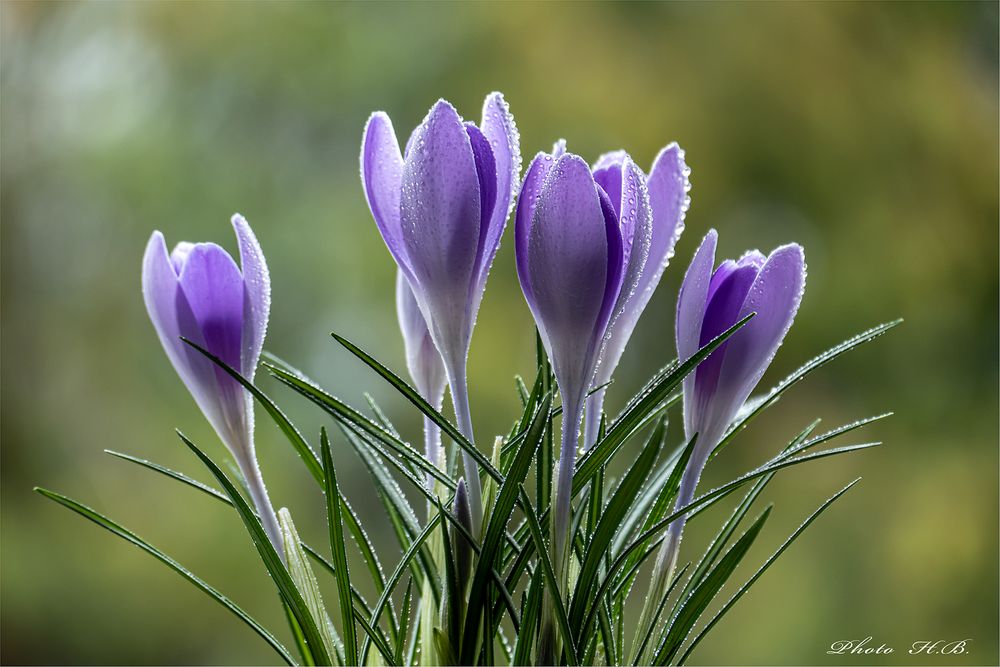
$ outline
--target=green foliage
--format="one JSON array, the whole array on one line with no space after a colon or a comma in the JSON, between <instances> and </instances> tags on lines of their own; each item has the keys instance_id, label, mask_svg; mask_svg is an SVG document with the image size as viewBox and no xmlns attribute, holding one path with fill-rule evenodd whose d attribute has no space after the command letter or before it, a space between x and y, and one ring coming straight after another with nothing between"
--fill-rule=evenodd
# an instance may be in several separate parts
<instances>
[{"instance_id":1,"label":"green foliage","mask_svg":"<svg viewBox=\"0 0 1000 667\"><path fill-rule=\"evenodd\" d=\"M127 454L108 452L234 507L276 586L303 664L494 664L500 658L511 664L528 664L553 647L559 647L554 660L564 664L624 663L626 646L637 646L635 660L659 665L684 662L706 635L816 517L852 486L848 485L814 512L705 623L717 595L747 557L773 507L769 507L733 542L737 529L777 470L877 446L867 443L806 453L811 449L888 416L861 419L812 437L819 420L811 423L762 465L693 499L685 508L672 507L695 440L667 448L667 413L677 401L679 384L710 352L747 322L748 317L681 363L673 363L653 375L619 415L602 427L597 444L578 460L574 476L573 556L566 598L556 593L560 575L549 556L548 529L554 423L561 410L552 406L552 372L542 354L530 390L519 378L515 384L522 408L507 436L497 440L491 460L478 453L451 422L397 375L354 344L335 334L336 341L377 373L463 450L473 451L489 484L483 535L474 535L451 511L457 480L423 458L398 432L374 400L366 396L374 420L340 400L295 369L272 356L265 366L272 376L323 410L367 469L403 555L386 577L372 544L339 485L327 430L321 430L319 457L271 399L219 359L194 346L242 384L263 406L324 493L332 561L300 540L286 509L279 512L285 544L282 558L268 540L256 514L221 468L186 437L180 437L212 473L221 491L165 466ZM725 519L693 568L685 564L654 603L653 631L642 637L630 637L624 615L635 582L672 521L685 514L691 520L751 481L753 485ZM52 491L41 492L157 557L240 618L290 663L295 661L274 635L225 597L139 537L92 510ZM726 444L794 384L834 358L886 332L895 322L864 333L811 360L742 415L721 444ZM327 614L309 558L334 580L340 613L336 629ZM379 597L369 606L351 579L348 534ZM608 469L617 453L644 434L644 443L619 480ZM431 510L422 522L407 497L407 491L424 499ZM473 566L468 573L455 559L458 546L472 550ZM545 622L544 604L551 604L551 626Z\"/></svg>"}]
</instances>

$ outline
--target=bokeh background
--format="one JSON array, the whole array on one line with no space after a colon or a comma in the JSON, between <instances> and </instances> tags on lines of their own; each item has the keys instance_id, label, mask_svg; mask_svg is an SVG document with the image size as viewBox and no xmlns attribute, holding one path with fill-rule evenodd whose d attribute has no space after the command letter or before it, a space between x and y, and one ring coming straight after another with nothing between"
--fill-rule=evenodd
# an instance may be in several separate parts
<instances>
[{"instance_id":1,"label":"bokeh background","mask_svg":"<svg viewBox=\"0 0 1000 667\"><path fill-rule=\"evenodd\" d=\"M825 655L833 640L871 637L897 649L874 664L996 664L998 621L998 24L996 3L484 4L0 3L2 283L2 663L270 663L275 654L221 608L151 558L30 491L39 484L81 499L136 530L283 633L276 595L234 514L218 503L101 452L120 449L205 477L172 432L178 426L221 457L222 449L171 369L146 317L139 290L140 257L152 229L175 241L213 240L235 249L228 216L240 210L254 225L272 268L274 303L267 347L357 405L370 391L411 438L419 439L418 416L326 335L341 332L403 371L393 303L394 268L367 210L358 177L359 141L368 113L384 108L405 136L439 96L473 119L491 90L503 90L518 121L526 159L561 136L588 159L622 146L646 167L666 142L680 141L693 172L692 208L674 261L638 328L608 399L612 410L673 354L672 309L682 270L708 227L719 228L724 256L797 239L807 247L809 286L797 321L765 382L771 384L819 351L871 325L902 315L905 325L814 375L767 413L710 470L704 483L720 482L762 461L817 415L827 427L892 409L896 415L843 444L880 439L885 447L780 473L769 490L777 510L748 561L759 562L820 502L856 475L865 479L800 539L693 656L696 663L817 664L866 661ZM515 276L509 235L496 261L473 341L471 360L472 405L480 440L507 429L517 407L511 375L532 373L534 334ZM302 532L322 542L322 498L276 429L261 418L257 446L275 503L292 507ZM343 482L390 564L398 557L386 520L354 453L342 443L335 453ZM298 397L265 378L261 383L311 435L325 422ZM911 641L971 639L968 656L907 656ZM685 545L704 545L705 531L694 524Z\"/></svg>"}]
</instances>

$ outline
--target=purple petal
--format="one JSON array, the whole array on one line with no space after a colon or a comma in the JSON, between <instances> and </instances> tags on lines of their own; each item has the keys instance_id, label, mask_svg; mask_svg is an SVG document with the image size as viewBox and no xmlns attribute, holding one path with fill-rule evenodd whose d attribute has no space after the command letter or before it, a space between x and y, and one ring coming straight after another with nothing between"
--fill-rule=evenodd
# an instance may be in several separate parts
<instances>
[{"instance_id":1,"label":"purple petal","mask_svg":"<svg viewBox=\"0 0 1000 667\"><path fill-rule=\"evenodd\" d=\"M404 275L398 270L397 275L397 313L406 351L407 367L417 389L424 398L436 406L440 407L446 380L445 372L441 358L433 342L422 312Z\"/></svg>"},{"instance_id":2,"label":"purple petal","mask_svg":"<svg viewBox=\"0 0 1000 667\"><path fill-rule=\"evenodd\" d=\"M580 400L588 387L596 358L597 347L603 334L615 295L609 295L609 287L620 286L621 262L620 240L617 223L613 218L609 224L589 168L578 156L567 154L557 160L546 177L537 201L527 243L525 269L521 273L522 284L527 284L526 295L550 355L565 400Z\"/></svg>"},{"instance_id":3,"label":"purple petal","mask_svg":"<svg viewBox=\"0 0 1000 667\"><path fill-rule=\"evenodd\" d=\"M676 322L676 342L679 362L682 363L698 351L703 318L705 313L717 242L717 232L712 228L704 238L687 270L678 295ZM690 373L683 382L685 434L690 438L693 434L692 430L695 381L696 373Z\"/></svg>"},{"instance_id":4,"label":"purple petal","mask_svg":"<svg viewBox=\"0 0 1000 667\"><path fill-rule=\"evenodd\" d=\"M609 380L618 363L646 303L638 289L639 282L646 267L651 237L652 219L644 175L626 154L619 173L620 209L623 213L619 222L623 240L623 256L624 270L620 292L614 310L603 352L597 382L601 384Z\"/></svg>"},{"instance_id":5,"label":"purple petal","mask_svg":"<svg viewBox=\"0 0 1000 667\"><path fill-rule=\"evenodd\" d=\"M754 311L758 314L730 339L719 377L719 393L726 392L725 396L720 396L720 406L716 413L726 412L730 420L764 374L792 323L802 298L806 273L803 248L796 244L788 244L773 251L757 275L739 312L737 320Z\"/></svg>"},{"instance_id":6,"label":"purple petal","mask_svg":"<svg viewBox=\"0 0 1000 667\"><path fill-rule=\"evenodd\" d=\"M517 203L517 209L515 217L515 250L517 269L522 289L530 305L534 301L531 292L527 262L528 243L538 197L546 178L554 163L552 155L539 152L531 162L525 176Z\"/></svg>"},{"instance_id":7,"label":"purple petal","mask_svg":"<svg viewBox=\"0 0 1000 667\"><path fill-rule=\"evenodd\" d=\"M253 380L263 347L267 329L271 300L271 288L268 268L258 240L243 216L237 214L232 217L232 223L237 236L240 254L240 262L244 285L244 312L242 338L241 373L249 380Z\"/></svg>"},{"instance_id":8,"label":"purple petal","mask_svg":"<svg viewBox=\"0 0 1000 667\"><path fill-rule=\"evenodd\" d=\"M147 311L169 360L202 411L222 436L224 425L216 391L215 366L200 353L180 340L181 335L204 348L206 344L199 326L180 286L175 268L168 255L163 235L157 231L152 234L144 253L142 276L142 290Z\"/></svg>"},{"instance_id":9,"label":"purple petal","mask_svg":"<svg viewBox=\"0 0 1000 667\"><path fill-rule=\"evenodd\" d=\"M739 266L728 259L716 270L711 282L710 292L699 339L699 347L703 346L735 324L739 319L742 306L758 272L753 265ZM696 392L700 400L705 401L711 398L717 387L721 368L726 357L726 351L732 339L724 342L707 358L696 369ZM704 405L695 405L699 412L703 411ZM742 332L737 332L733 338L739 337Z\"/></svg>"},{"instance_id":10,"label":"purple petal","mask_svg":"<svg viewBox=\"0 0 1000 667\"><path fill-rule=\"evenodd\" d=\"M441 99L430 111L403 167L401 207L402 234L411 273L411 287L421 292L418 298L439 347L444 345L463 347L441 352L446 355L464 354L471 334L471 319L469 293L474 280L480 235L481 204L478 170L468 134L455 108Z\"/></svg>"},{"instance_id":11,"label":"purple petal","mask_svg":"<svg viewBox=\"0 0 1000 667\"><path fill-rule=\"evenodd\" d=\"M493 154L488 140L476 126L470 123L465 123L475 161L480 193L480 220L479 243L476 256L477 280L473 288L473 297L477 303L473 310L478 309L478 301L481 296L478 288L486 286L479 283L479 277L487 274L497 245L490 246L491 243L498 244L499 236L490 237L492 219L497 197L497 169Z\"/></svg>"},{"instance_id":12,"label":"purple petal","mask_svg":"<svg viewBox=\"0 0 1000 667\"><path fill-rule=\"evenodd\" d=\"M595 168L593 171L593 176L595 181L607 194L614 207L616 215L621 216L621 211L623 168L623 163L620 162L607 165L599 169Z\"/></svg>"},{"instance_id":13,"label":"purple petal","mask_svg":"<svg viewBox=\"0 0 1000 667\"><path fill-rule=\"evenodd\" d=\"M650 204L653 218L648 261L636 290L643 295L642 308L648 302L673 254L675 245L684 229L684 218L689 205L688 192L690 188L689 177L690 171L684 161L684 151L674 142L662 150L657 157L647 180Z\"/></svg>"},{"instance_id":14,"label":"purple petal","mask_svg":"<svg viewBox=\"0 0 1000 667\"><path fill-rule=\"evenodd\" d=\"M191 250L179 278L180 286L199 326L207 349L235 369L241 369L242 335L244 307L244 284L241 272L229 254L220 246L209 243L199 243ZM220 377L230 378L220 368Z\"/></svg>"},{"instance_id":15,"label":"purple petal","mask_svg":"<svg viewBox=\"0 0 1000 667\"><path fill-rule=\"evenodd\" d=\"M381 234L390 252L398 264L405 272L409 272L406 251L401 230L400 209L400 197L403 167L403 161L391 121L384 112L376 112L369 118L364 131L361 156L361 175L368 204Z\"/></svg>"},{"instance_id":16,"label":"purple petal","mask_svg":"<svg viewBox=\"0 0 1000 667\"><path fill-rule=\"evenodd\" d=\"M489 228L485 245L487 261L482 263L479 279L479 283L484 283L493 257L496 253L514 201L513 193L518 188L521 165L521 156L519 142L519 133L508 105L500 93L494 92L487 97L484 103L480 128L489 142L496 165L496 203L490 219Z\"/></svg>"}]
</instances>

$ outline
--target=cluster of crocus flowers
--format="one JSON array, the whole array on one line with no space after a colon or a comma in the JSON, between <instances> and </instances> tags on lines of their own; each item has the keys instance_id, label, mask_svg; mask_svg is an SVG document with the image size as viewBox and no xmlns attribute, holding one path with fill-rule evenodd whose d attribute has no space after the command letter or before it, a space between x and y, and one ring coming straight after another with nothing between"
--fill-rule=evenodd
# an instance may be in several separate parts
<instances>
[{"instance_id":1,"label":"cluster of crocus flowers","mask_svg":"<svg viewBox=\"0 0 1000 667\"><path fill-rule=\"evenodd\" d=\"M361 174L369 207L383 238L413 294L444 366L460 431L474 443L466 376L467 358L474 324L490 269L509 215L520 170L519 138L514 121L501 94L495 92L486 98L480 125L465 122L450 103L440 99L414 131L402 154L389 117L381 111L372 115L365 128L361 156ZM465 454L465 470L474 529L477 534L482 521L481 488L478 469L473 458Z\"/></svg>"},{"instance_id":2,"label":"cluster of crocus flowers","mask_svg":"<svg viewBox=\"0 0 1000 667\"><path fill-rule=\"evenodd\" d=\"M712 229L703 240L687 271L678 296L676 323L676 340L678 359L688 359L702 347L750 314L755 316L714 351L683 382L684 430L688 440L697 438L681 480L675 505L676 512L692 502L699 478L710 454L721 441L773 359L795 317L804 291L806 271L803 248L797 244L782 245L766 257L754 249L736 260L728 259L715 266L717 233ZM653 609L666 589L675 568L685 517L681 516L672 523L658 554L637 637L641 637L653 621Z\"/></svg>"},{"instance_id":3,"label":"cluster of crocus flowers","mask_svg":"<svg viewBox=\"0 0 1000 667\"><path fill-rule=\"evenodd\" d=\"M279 554L284 553L277 520L266 490L255 456L253 399L247 391L223 369L181 339L186 339L206 350L252 382L261 355L270 309L270 279L263 253L255 236L243 216L233 215L232 222L239 245L240 267L222 247L212 243L179 243L169 255L164 237L158 230L152 234L145 251L142 273L142 290L148 313L169 359L201 410L233 456L244 478L265 530Z\"/></svg>"}]
</instances>

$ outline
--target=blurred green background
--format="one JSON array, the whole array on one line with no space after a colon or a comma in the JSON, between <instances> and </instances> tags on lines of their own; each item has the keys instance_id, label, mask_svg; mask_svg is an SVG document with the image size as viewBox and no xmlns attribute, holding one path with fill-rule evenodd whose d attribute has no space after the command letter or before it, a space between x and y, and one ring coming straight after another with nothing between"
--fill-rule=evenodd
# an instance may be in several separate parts
<instances>
[{"instance_id":1,"label":"blurred green background","mask_svg":"<svg viewBox=\"0 0 1000 667\"><path fill-rule=\"evenodd\" d=\"M814 375L762 417L708 472L702 484L718 483L762 461L817 415L827 427L892 409L896 415L843 444L882 439L882 448L781 473L769 489L777 510L748 560L759 563L822 500L856 475L865 479L795 545L699 648L695 663L788 664L996 664L998 621L998 174L997 3L615 4L351 4L1 3L2 177L2 663L270 663L276 655L220 607L144 554L30 491L36 483L78 498L136 530L283 633L277 597L234 514L218 503L102 453L104 447L128 451L204 478L204 472L172 432L177 426L220 456L221 448L164 357L142 305L138 273L143 246L154 228L175 241L213 240L235 249L228 216L240 210L255 228L271 265L274 303L267 347L357 405L371 391L409 437L419 440L418 415L327 337L341 331L399 370L405 369L393 302L394 268L366 208L357 173L361 130L371 110L386 109L404 138L439 96L476 120L485 93L503 90L519 125L526 160L561 136L587 159L623 146L645 167L669 140L681 142L693 172L692 206L677 254L637 330L608 399L611 411L673 354L672 309L682 270L709 226L720 229L722 257L795 240L806 246L810 277L802 310L764 384L772 384L816 353L868 326L902 315L905 325ZM532 373L534 334L516 279L509 233L493 268L471 352L472 407L480 440L507 429L517 407L511 375ZM322 542L322 499L277 430L261 418L257 446L275 503L293 508L301 533ZM342 481L391 565L398 557L386 519L353 452L336 442ZM825 655L832 641L870 636L897 652L868 660ZM260 381L313 438L323 421L313 409L270 379ZM911 641L972 639L968 656L908 656ZM690 529L687 551L705 543L705 520Z\"/></svg>"}]
</instances>

